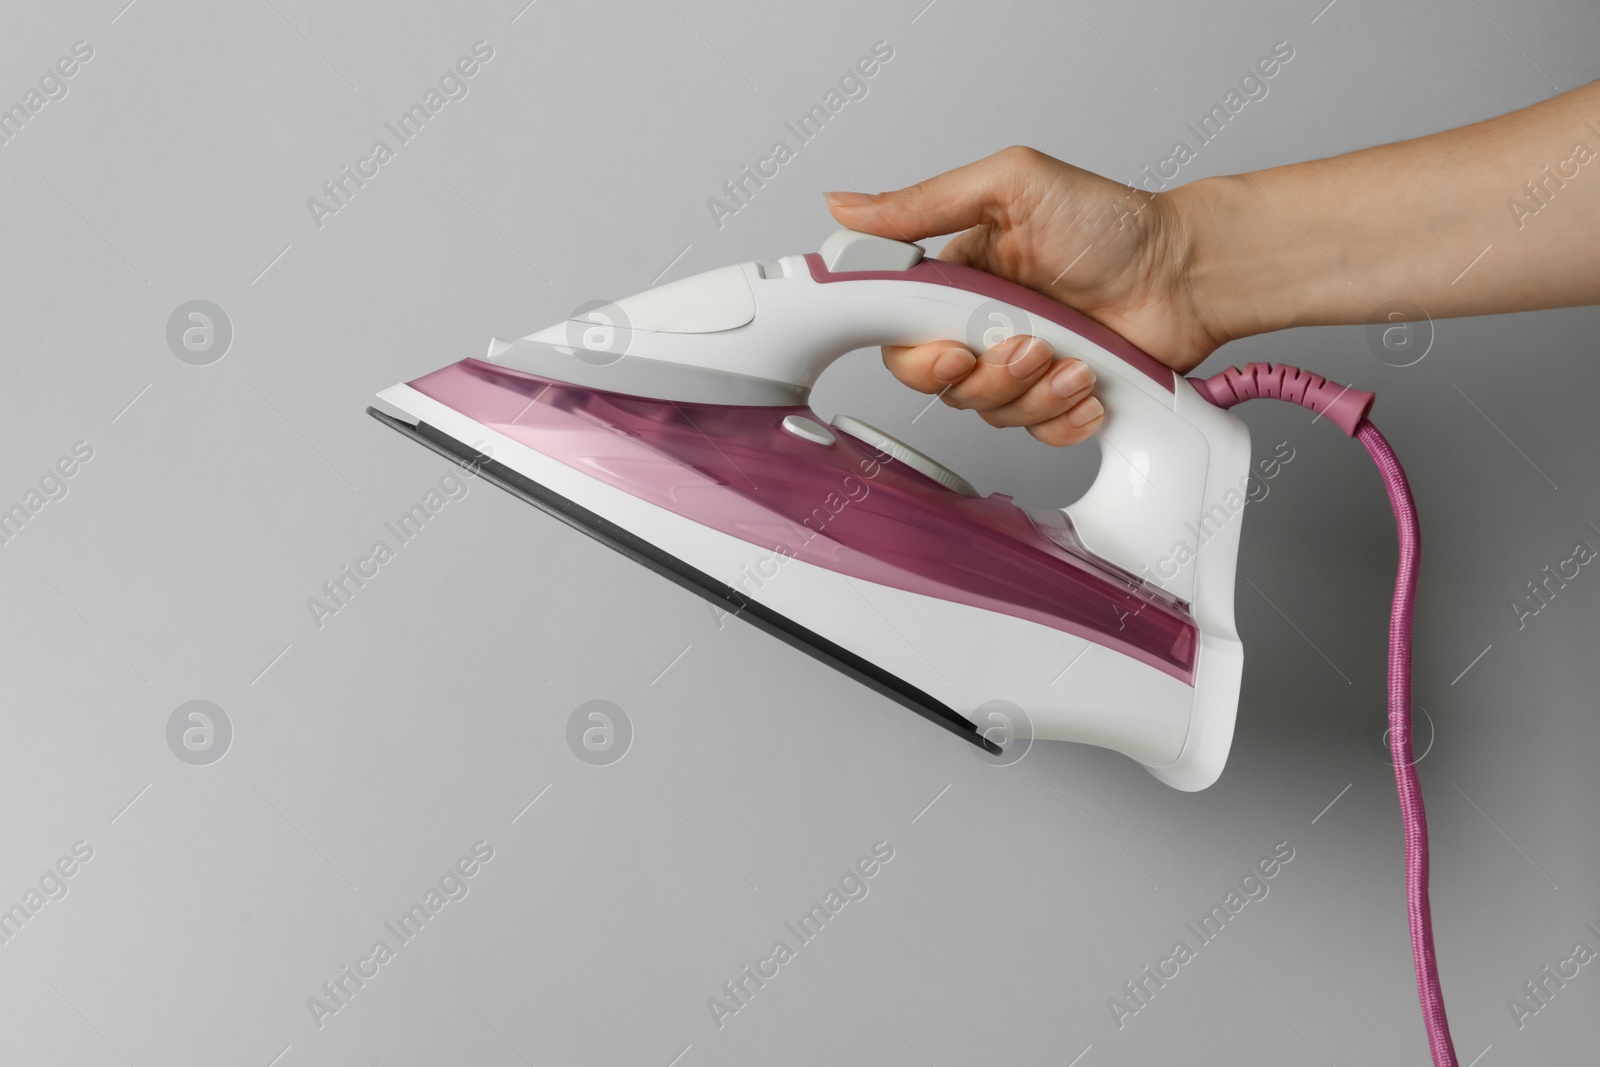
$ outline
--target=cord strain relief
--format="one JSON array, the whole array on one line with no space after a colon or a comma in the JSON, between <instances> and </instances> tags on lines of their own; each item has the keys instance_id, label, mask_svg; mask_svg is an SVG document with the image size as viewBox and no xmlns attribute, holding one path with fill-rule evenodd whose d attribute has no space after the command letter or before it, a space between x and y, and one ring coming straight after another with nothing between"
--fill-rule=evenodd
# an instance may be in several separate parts
<instances>
[{"instance_id":1,"label":"cord strain relief","mask_svg":"<svg viewBox=\"0 0 1600 1067\"><path fill-rule=\"evenodd\" d=\"M1305 407L1326 417L1352 438L1370 410L1375 398L1373 393L1339 385L1322 377L1289 365L1253 362L1245 365L1243 369L1231 367L1211 377L1187 379L1201 395L1218 407L1226 409L1247 400L1260 398L1279 399Z\"/></svg>"}]
</instances>

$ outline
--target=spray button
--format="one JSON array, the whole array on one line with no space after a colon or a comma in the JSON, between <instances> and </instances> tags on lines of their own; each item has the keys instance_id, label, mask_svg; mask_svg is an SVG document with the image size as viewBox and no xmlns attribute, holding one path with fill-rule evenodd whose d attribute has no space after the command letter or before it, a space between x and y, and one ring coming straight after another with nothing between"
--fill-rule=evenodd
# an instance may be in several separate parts
<instances>
[{"instance_id":1,"label":"spray button","mask_svg":"<svg viewBox=\"0 0 1600 1067\"><path fill-rule=\"evenodd\" d=\"M871 234L848 230L839 230L826 239L818 252L830 272L885 271L896 272L909 270L923 258L923 249L917 245Z\"/></svg>"}]
</instances>

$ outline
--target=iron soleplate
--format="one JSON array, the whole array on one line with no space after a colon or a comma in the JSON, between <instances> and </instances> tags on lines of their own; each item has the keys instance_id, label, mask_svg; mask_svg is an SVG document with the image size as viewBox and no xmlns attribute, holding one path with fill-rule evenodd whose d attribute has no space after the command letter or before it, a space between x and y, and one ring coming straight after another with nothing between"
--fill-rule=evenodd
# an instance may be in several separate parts
<instances>
[{"instance_id":1,"label":"iron soleplate","mask_svg":"<svg viewBox=\"0 0 1600 1067\"><path fill-rule=\"evenodd\" d=\"M409 423L369 406L367 414L459 465L471 467L487 480L651 570L838 671L994 755L1002 753L999 745L981 734L969 719L902 679L760 603L743 597L735 588L721 582L618 525L466 445L425 422Z\"/></svg>"}]
</instances>

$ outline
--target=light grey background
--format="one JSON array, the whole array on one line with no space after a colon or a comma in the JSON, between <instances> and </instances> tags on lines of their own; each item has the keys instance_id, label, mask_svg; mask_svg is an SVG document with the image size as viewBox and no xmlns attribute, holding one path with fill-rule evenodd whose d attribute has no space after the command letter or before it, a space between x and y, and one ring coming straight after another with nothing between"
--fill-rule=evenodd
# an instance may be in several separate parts
<instances>
[{"instance_id":1,"label":"light grey background","mask_svg":"<svg viewBox=\"0 0 1600 1067\"><path fill-rule=\"evenodd\" d=\"M348 3L78 0L7 6L0 24L0 103L8 106L79 39L95 56L0 154L1 505L10 507L79 440L94 456L1 552L0 905L17 901L78 840L94 855L0 952L0 1062L85 1065L712 1064L1426 1063L1406 935L1399 817L1382 745L1385 635L1395 546L1382 484L1359 448L1297 410L1249 406L1258 457L1287 440L1296 456L1247 515L1237 600L1248 660L1235 751L1221 783L1197 796L1169 791L1121 756L1044 744L1013 768L985 767L959 741L477 481L319 630L306 603L451 468L362 414L374 391L557 320L578 304L728 263L813 249L831 231L819 191L898 187L1017 141L1124 180L1155 159L1279 39L1296 57L1183 175L1233 172L1425 133L1525 105L1596 76L1600 13L1577 1L998 3L839 0L765 8L714 0ZM1379 392L1376 414L1417 488L1425 534L1415 691L1438 733L1422 765L1434 842L1434 905L1443 978L1462 1061L1488 1066L1586 1061L1600 1039L1600 963L1589 965L1519 1031L1506 1002L1600 923L1600 867L1594 848L1598 575L1589 568L1520 631L1510 601L1581 539L1600 545L1594 423L1598 310L1441 322L1426 360L1401 370L1377 359L1360 327L1296 331L1230 345L1205 367L1279 358ZM863 352L829 373L816 406L860 414L949 461L985 490L1062 504L1084 483L1093 449L1063 455L902 390ZM1256 902L1119 1031L1106 1004L1279 841L1296 854ZM895 850L870 887L720 1030L705 1005L879 840ZM880 39L895 57L795 160L719 229L705 204ZM306 1003L480 839L495 850L469 887L319 1030ZM480 39L495 55L428 127L319 230L305 204ZM192 367L167 349L168 315L194 298L222 306L236 335L219 363ZM593 767L567 748L568 715L596 698L624 708L635 733L625 759ZM195 767L167 748L168 716L195 698L216 702L234 728L224 759ZM1555 202L1537 224L1580 225Z\"/></svg>"}]
</instances>

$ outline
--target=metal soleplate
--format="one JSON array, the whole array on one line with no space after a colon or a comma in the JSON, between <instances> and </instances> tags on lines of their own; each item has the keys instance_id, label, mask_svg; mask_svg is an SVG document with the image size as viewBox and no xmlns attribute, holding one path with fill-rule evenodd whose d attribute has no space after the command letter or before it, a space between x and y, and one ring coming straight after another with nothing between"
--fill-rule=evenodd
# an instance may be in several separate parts
<instances>
[{"instance_id":1,"label":"metal soleplate","mask_svg":"<svg viewBox=\"0 0 1600 1067\"><path fill-rule=\"evenodd\" d=\"M760 603L743 597L736 589L717 580L614 523L466 445L425 422L408 423L369 406L367 414L450 460L473 468L487 480L723 609L992 754L1001 754L1001 747L981 734L970 720L911 684Z\"/></svg>"}]
</instances>

